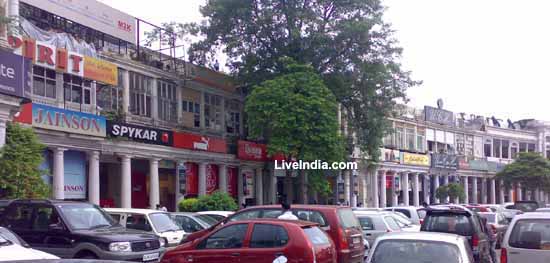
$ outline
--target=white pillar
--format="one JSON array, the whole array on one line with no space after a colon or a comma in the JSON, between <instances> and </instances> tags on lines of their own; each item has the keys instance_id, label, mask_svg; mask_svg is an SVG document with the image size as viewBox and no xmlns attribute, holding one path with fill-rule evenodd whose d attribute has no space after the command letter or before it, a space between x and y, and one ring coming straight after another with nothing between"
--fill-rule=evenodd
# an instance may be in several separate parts
<instances>
[{"instance_id":1,"label":"white pillar","mask_svg":"<svg viewBox=\"0 0 550 263\"><path fill-rule=\"evenodd\" d=\"M413 176L413 205L416 207L420 206L419 197L420 188L419 175L418 173L414 173Z\"/></svg>"},{"instance_id":2,"label":"white pillar","mask_svg":"<svg viewBox=\"0 0 550 263\"><path fill-rule=\"evenodd\" d=\"M467 176L464 176L463 179L464 196L464 203L467 204L469 203L469 199L468 178Z\"/></svg>"},{"instance_id":3,"label":"white pillar","mask_svg":"<svg viewBox=\"0 0 550 263\"><path fill-rule=\"evenodd\" d=\"M347 205L351 205L350 195L351 191L351 179L350 172L349 170L345 170L344 172L343 170L344 182L344 196L346 204Z\"/></svg>"},{"instance_id":4,"label":"white pillar","mask_svg":"<svg viewBox=\"0 0 550 263\"><path fill-rule=\"evenodd\" d=\"M517 183L516 187L517 191L517 197L518 201L522 201L523 199L523 192L522 188L521 183Z\"/></svg>"},{"instance_id":5,"label":"white pillar","mask_svg":"<svg viewBox=\"0 0 550 263\"><path fill-rule=\"evenodd\" d=\"M0 120L0 148L1 148L5 145L6 139L6 121L1 119Z\"/></svg>"},{"instance_id":6,"label":"white pillar","mask_svg":"<svg viewBox=\"0 0 550 263\"><path fill-rule=\"evenodd\" d=\"M121 158L121 163L122 161L121 168L121 207L124 208L130 208L132 207L131 196L132 192L131 185L131 156L127 155L122 155Z\"/></svg>"},{"instance_id":7,"label":"white pillar","mask_svg":"<svg viewBox=\"0 0 550 263\"><path fill-rule=\"evenodd\" d=\"M496 183L494 178L492 179L490 179L491 191L491 196L490 200L491 204L496 204Z\"/></svg>"},{"instance_id":8,"label":"white pillar","mask_svg":"<svg viewBox=\"0 0 550 263\"><path fill-rule=\"evenodd\" d=\"M487 184L487 180L488 179L484 178L482 180L482 187L481 191L482 195L482 203L484 204L488 204L488 195Z\"/></svg>"},{"instance_id":9,"label":"white pillar","mask_svg":"<svg viewBox=\"0 0 550 263\"><path fill-rule=\"evenodd\" d=\"M498 180L499 188L499 204L504 204L505 202L505 190L506 190L502 180Z\"/></svg>"},{"instance_id":10,"label":"white pillar","mask_svg":"<svg viewBox=\"0 0 550 263\"><path fill-rule=\"evenodd\" d=\"M513 197L514 193L514 189L513 185L509 187L508 190L508 202L514 202L514 198Z\"/></svg>"},{"instance_id":11,"label":"white pillar","mask_svg":"<svg viewBox=\"0 0 550 263\"><path fill-rule=\"evenodd\" d=\"M57 147L53 149L53 155L54 160L53 165L53 198L61 200L65 198L64 195L64 152L68 149Z\"/></svg>"},{"instance_id":12,"label":"white pillar","mask_svg":"<svg viewBox=\"0 0 550 263\"><path fill-rule=\"evenodd\" d=\"M159 167L159 159L155 158L153 158L149 160L150 165L149 166L150 170L149 171L149 177L150 181L149 188L149 205L151 209L155 209L157 204L160 204L160 196L159 175L158 171Z\"/></svg>"},{"instance_id":13,"label":"white pillar","mask_svg":"<svg viewBox=\"0 0 550 263\"><path fill-rule=\"evenodd\" d=\"M408 172L404 172L402 178L402 188L403 202L405 206L409 206L410 205L409 200L409 174Z\"/></svg>"},{"instance_id":14,"label":"white pillar","mask_svg":"<svg viewBox=\"0 0 550 263\"><path fill-rule=\"evenodd\" d=\"M377 208L380 206L379 191L378 183L379 171L375 171L372 175L372 198L374 207Z\"/></svg>"},{"instance_id":15,"label":"white pillar","mask_svg":"<svg viewBox=\"0 0 550 263\"><path fill-rule=\"evenodd\" d=\"M99 205L100 197L100 187L99 164L99 160L100 156L98 151L93 151L89 153L89 164L88 187L88 201L93 204Z\"/></svg>"},{"instance_id":16,"label":"white pillar","mask_svg":"<svg viewBox=\"0 0 550 263\"><path fill-rule=\"evenodd\" d=\"M223 193L227 193L228 186L227 183L227 165L223 164L219 164L218 166L219 172L219 191Z\"/></svg>"},{"instance_id":17,"label":"white pillar","mask_svg":"<svg viewBox=\"0 0 550 263\"><path fill-rule=\"evenodd\" d=\"M433 194L435 203L439 203L444 200L439 200L439 198L437 198L436 192L440 185L439 176L440 175L434 175L434 190Z\"/></svg>"},{"instance_id":18,"label":"white pillar","mask_svg":"<svg viewBox=\"0 0 550 263\"><path fill-rule=\"evenodd\" d=\"M360 196L362 197L360 201L361 202L363 207L368 207L369 198L368 197L368 186L369 172L368 170L362 170L365 172L362 174L360 173L358 177L361 183L360 184L360 192L361 192Z\"/></svg>"},{"instance_id":19,"label":"white pillar","mask_svg":"<svg viewBox=\"0 0 550 263\"><path fill-rule=\"evenodd\" d=\"M381 209L386 207L386 191L387 193L386 184L386 170L381 170L380 173L380 191L379 189L380 194L380 198L379 200Z\"/></svg>"},{"instance_id":20,"label":"white pillar","mask_svg":"<svg viewBox=\"0 0 550 263\"><path fill-rule=\"evenodd\" d=\"M207 164L203 162L199 162L201 163L198 163L198 173L199 177L198 184L198 192L199 196L202 196L206 195L206 187L207 183L206 166Z\"/></svg>"},{"instance_id":21,"label":"white pillar","mask_svg":"<svg viewBox=\"0 0 550 263\"><path fill-rule=\"evenodd\" d=\"M237 190L238 188L238 204L241 209L242 207L242 205L245 201L244 196L244 189L243 185L244 183L244 179L242 173L242 167L238 167L238 174L237 178L238 184Z\"/></svg>"},{"instance_id":22,"label":"white pillar","mask_svg":"<svg viewBox=\"0 0 550 263\"><path fill-rule=\"evenodd\" d=\"M472 180L472 200L471 202L475 204L479 203L478 194L478 179L477 177L473 177Z\"/></svg>"},{"instance_id":23,"label":"white pillar","mask_svg":"<svg viewBox=\"0 0 550 263\"><path fill-rule=\"evenodd\" d=\"M123 86L122 95L122 110L125 115L129 112L130 98L130 94L129 79L130 78L128 70L124 70L122 74L122 88Z\"/></svg>"},{"instance_id":24,"label":"white pillar","mask_svg":"<svg viewBox=\"0 0 550 263\"><path fill-rule=\"evenodd\" d=\"M262 168L256 168L255 171L255 177L256 195L255 193L256 200L256 204L259 205L263 205L263 175ZM307 200L303 200L306 202L307 204Z\"/></svg>"},{"instance_id":25,"label":"white pillar","mask_svg":"<svg viewBox=\"0 0 550 263\"><path fill-rule=\"evenodd\" d=\"M277 178L274 173L270 170L268 175L270 188L270 200L271 204L277 204L278 200L277 197Z\"/></svg>"}]
</instances>

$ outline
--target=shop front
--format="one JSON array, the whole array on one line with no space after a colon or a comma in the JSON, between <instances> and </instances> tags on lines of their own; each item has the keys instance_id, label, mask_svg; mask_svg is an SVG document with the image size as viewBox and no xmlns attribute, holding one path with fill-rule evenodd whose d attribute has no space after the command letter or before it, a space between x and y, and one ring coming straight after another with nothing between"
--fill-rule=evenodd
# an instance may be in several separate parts
<instances>
[{"instance_id":1,"label":"shop front","mask_svg":"<svg viewBox=\"0 0 550 263\"><path fill-rule=\"evenodd\" d=\"M277 197L282 198L286 191L290 191L284 187L281 187L277 179L281 177L281 170L275 170L269 165L265 165L269 160L267 152L267 145L250 141L238 140L238 152L237 157L241 162L241 171L238 180L241 182L243 191L243 200L241 200L241 204L252 205L260 205L266 203L278 203Z\"/></svg>"}]
</instances>

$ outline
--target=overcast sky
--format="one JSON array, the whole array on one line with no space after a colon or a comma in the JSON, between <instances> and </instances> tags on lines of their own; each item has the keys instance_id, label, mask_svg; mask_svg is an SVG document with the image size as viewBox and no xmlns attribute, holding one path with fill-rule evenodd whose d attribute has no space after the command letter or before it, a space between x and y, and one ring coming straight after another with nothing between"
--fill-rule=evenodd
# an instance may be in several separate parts
<instances>
[{"instance_id":1,"label":"overcast sky","mask_svg":"<svg viewBox=\"0 0 550 263\"><path fill-rule=\"evenodd\" d=\"M388 9L385 16L386 20L391 23L404 50L402 61L405 69L412 71L415 79L424 81L422 85L409 90L410 104L417 107L425 105L436 105L437 98L442 98L446 109L456 112L463 112L514 120L525 118L535 118L550 121L550 101L547 97L550 55L550 32L548 28L550 24L550 1L536 0L383 0ZM159 24L168 21L188 22L200 20L199 6L203 4L205 0L162 0L146 1L124 0L101 0L104 2L133 16Z\"/></svg>"}]
</instances>

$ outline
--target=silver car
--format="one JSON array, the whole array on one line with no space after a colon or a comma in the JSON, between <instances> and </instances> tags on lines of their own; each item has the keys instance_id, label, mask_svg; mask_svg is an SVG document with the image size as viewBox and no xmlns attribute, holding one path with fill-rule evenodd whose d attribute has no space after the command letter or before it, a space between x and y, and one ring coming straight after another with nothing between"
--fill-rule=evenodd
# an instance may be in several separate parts
<instances>
[{"instance_id":1,"label":"silver car","mask_svg":"<svg viewBox=\"0 0 550 263\"><path fill-rule=\"evenodd\" d=\"M513 263L517 262L534 263L545 263L549 262L550 254L550 213L544 212L533 212L515 216L505 234L501 248L501 259L506 259L506 262Z\"/></svg>"},{"instance_id":2,"label":"silver car","mask_svg":"<svg viewBox=\"0 0 550 263\"><path fill-rule=\"evenodd\" d=\"M368 242L372 245L377 237L390 232L398 232L402 231L391 212L362 211L354 211L355 215L359 221L365 238Z\"/></svg>"},{"instance_id":3,"label":"silver car","mask_svg":"<svg viewBox=\"0 0 550 263\"><path fill-rule=\"evenodd\" d=\"M406 262L413 263L434 262L457 263L473 263L474 261L470 247L466 238L458 235L444 233L422 232L413 233L409 232L401 232L397 233L391 233L378 237L372 246L366 262L371 263L395 263Z\"/></svg>"}]
</instances>

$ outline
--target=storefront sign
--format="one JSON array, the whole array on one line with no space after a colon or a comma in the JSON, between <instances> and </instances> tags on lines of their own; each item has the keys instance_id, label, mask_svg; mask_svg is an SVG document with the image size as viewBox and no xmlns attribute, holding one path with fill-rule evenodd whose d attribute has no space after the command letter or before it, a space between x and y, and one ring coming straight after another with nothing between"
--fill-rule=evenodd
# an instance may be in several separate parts
<instances>
[{"instance_id":1,"label":"storefront sign","mask_svg":"<svg viewBox=\"0 0 550 263\"><path fill-rule=\"evenodd\" d=\"M470 169L474 170L487 171L488 169L488 165L487 161L483 160L471 160L470 159L469 164Z\"/></svg>"},{"instance_id":2,"label":"storefront sign","mask_svg":"<svg viewBox=\"0 0 550 263\"><path fill-rule=\"evenodd\" d=\"M234 167L228 167L227 174L227 191L229 195L233 197L237 197L238 195L238 168Z\"/></svg>"},{"instance_id":3,"label":"storefront sign","mask_svg":"<svg viewBox=\"0 0 550 263\"><path fill-rule=\"evenodd\" d=\"M179 148L183 148L187 149L207 151L211 152L226 153L227 151L227 145L225 140L220 138L216 138L204 136L189 133L177 132L173 132L173 146Z\"/></svg>"},{"instance_id":4,"label":"storefront sign","mask_svg":"<svg viewBox=\"0 0 550 263\"><path fill-rule=\"evenodd\" d=\"M68 151L64 153L64 195L66 199L85 199L87 190L86 169L86 157L83 152L75 151Z\"/></svg>"},{"instance_id":5,"label":"storefront sign","mask_svg":"<svg viewBox=\"0 0 550 263\"><path fill-rule=\"evenodd\" d=\"M81 134L102 137L106 137L106 121L104 117L96 115L62 109L44 105L33 103L31 107L32 109L32 126L45 129L61 131L71 133Z\"/></svg>"},{"instance_id":6,"label":"storefront sign","mask_svg":"<svg viewBox=\"0 0 550 263\"><path fill-rule=\"evenodd\" d=\"M198 165L195 163L186 163L186 182L185 187L186 195L189 196L189 195L196 196L198 195Z\"/></svg>"},{"instance_id":7,"label":"storefront sign","mask_svg":"<svg viewBox=\"0 0 550 263\"><path fill-rule=\"evenodd\" d=\"M404 152L402 152L402 160L403 164L415 165L424 166L430 166L430 159L429 155L416 154Z\"/></svg>"},{"instance_id":8,"label":"storefront sign","mask_svg":"<svg viewBox=\"0 0 550 263\"><path fill-rule=\"evenodd\" d=\"M439 154L435 153L433 154L432 155L432 167L435 168L443 169L456 170L458 167L458 157L455 155L443 154Z\"/></svg>"},{"instance_id":9,"label":"storefront sign","mask_svg":"<svg viewBox=\"0 0 550 263\"><path fill-rule=\"evenodd\" d=\"M267 161L267 145L247 141L239 140L238 143L238 159L244 160L259 161Z\"/></svg>"},{"instance_id":10,"label":"storefront sign","mask_svg":"<svg viewBox=\"0 0 550 263\"><path fill-rule=\"evenodd\" d=\"M0 49L0 93L21 97L29 97L30 89L30 80L29 75L31 64L30 60L26 59L22 56L5 51Z\"/></svg>"},{"instance_id":11,"label":"storefront sign","mask_svg":"<svg viewBox=\"0 0 550 263\"><path fill-rule=\"evenodd\" d=\"M219 189L219 180L218 165L208 164L206 167L206 176L207 174L206 183L206 190L207 194L211 194L217 190Z\"/></svg>"},{"instance_id":12,"label":"storefront sign","mask_svg":"<svg viewBox=\"0 0 550 263\"><path fill-rule=\"evenodd\" d=\"M470 169L470 167L469 162L464 158L466 157L460 157L458 160L458 165L459 169Z\"/></svg>"},{"instance_id":13,"label":"storefront sign","mask_svg":"<svg viewBox=\"0 0 550 263\"><path fill-rule=\"evenodd\" d=\"M98 1L94 0L21 0L23 2L72 21L78 22L83 25L131 43L136 44L136 19L128 14L122 12Z\"/></svg>"},{"instance_id":14,"label":"storefront sign","mask_svg":"<svg viewBox=\"0 0 550 263\"><path fill-rule=\"evenodd\" d=\"M454 126L454 113L440 108L436 108L428 106L425 106L424 109L425 117L425 121L451 126Z\"/></svg>"},{"instance_id":15,"label":"storefront sign","mask_svg":"<svg viewBox=\"0 0 550 263\"><path fill-rule=\"evenodd\" d=\"M380 159L381 161L390 162L399 163L401 162L401 158L399 150L397 150L381 148L381 152Z\"/></svg>"},{"instance_id":16,"label":"storefront sign","mask_svg":"<svg viewBox=\"0 0 550 263\"><path fill-rule=\"evenodd\" d=\"M9 45L13 48L15 53L31 60L36 65L79 76L88 79L116 86L118 83L118 70L115 64L102 60L86 56L47 44L43 42L28 38L22 38L15 36L9 36L8 41Z\"/></svg>"},{"instance_id":17,"label":"storefront sign","mask_svg":"<svg viewBox=\"0 0 550 263\"><path fill-rule=\"evenodd\" d=\"M241 172L243 179L242 181L243 183L243 192L244 198L254 198L254 171L250 169L246 169Z\"/></svg>"},{"instance_id":18,"label":"storefront sign","mask_svg":"<svg viewBox=\"0 0 550 263\"><path fill-rule=\"evenodd\" d=\"M146 143L161 145L172 146L173 144L173 132L171 131L157 129L141 126L122 123L111 121L107 121L107 134L112 137L124 137L133 140Z\"/></svg>"}]
</instances>

